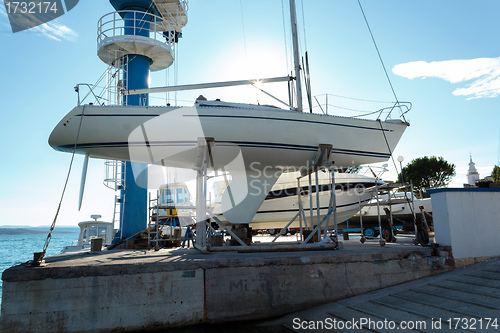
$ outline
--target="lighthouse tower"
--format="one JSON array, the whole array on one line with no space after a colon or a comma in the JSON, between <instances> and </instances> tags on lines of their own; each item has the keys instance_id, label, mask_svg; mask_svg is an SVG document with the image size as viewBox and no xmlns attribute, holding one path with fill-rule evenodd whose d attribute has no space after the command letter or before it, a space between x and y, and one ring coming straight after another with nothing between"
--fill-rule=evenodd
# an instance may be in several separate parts
<instances>
[{"instance_id":1,"label":"lighthouse tower","mask_svg":"<svg viewBox=\"0 0 500 333\"><path fill-rule=\"evenodd\" d=\"M174 48L183 28L187 22L188 0L110 0L111 5L117 10L104 16L98 21L98 55L100 59L121 74L121 79L117 81L116 88L118 92L122 89L128 90L149 88L149 77L150 71L159 71L167 68L174 62ZM127 162L122 165L123 184L121 188L120 203L120 238L125 239L146 228L148 203L147 194L147 165ZM130 106L149 106L148 94L125 96L116 100L118 104Z\"/></svg>"},{"instance_id":2,"label":"lighthouse tower","mask_svg":"<svg viewBox=\"0 0 500 333\"><path fill-rule=\"evenodd\" d=\"M468 172L467 173L468 185L470 186L474 186L477 180L478 181L480 179L479 174L476 169L475 167L475 163L472 160L472 158L470 154L470 159Z\"/></svg>"}]
</instances>

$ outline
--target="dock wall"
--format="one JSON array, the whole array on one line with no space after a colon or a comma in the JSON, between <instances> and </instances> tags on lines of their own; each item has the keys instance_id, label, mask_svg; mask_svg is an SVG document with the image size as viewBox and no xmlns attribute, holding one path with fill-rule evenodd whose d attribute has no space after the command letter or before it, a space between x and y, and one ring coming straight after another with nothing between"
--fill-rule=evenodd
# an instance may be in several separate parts
<instances>
[{"instance_id":1,"label":"dock wall","mask_svg":"<svg viewBox=\"0 0 500 333\"><path fill-rule=\"evenodd\" d=\"M129 331L151 329L165 329L203 323L219 323L270 318L287 313L446 271L443 258L429 256L423 251L400 250L383 253L359 253L339 255L340 251L328 251L288 254L242 254L221 258L219 254L209 254L202 260L157 261L144 263L130 262L116 263L116 258L108 258L103 255L98 266L77 266L57 267L56 263L44 268L33 268L23 265L6 270L3 275L2 313L0 319L0 332L94 332Z\"/></svg>"},{"instance_id":2,"label":"dock wall","mask_svg":"<svg viewBox=\"0 0 500 333\"><path fill-rule=\"evenodd\" d=\"M433 216L435 232L435 242L442 246L451 246L452 255L455 260L463 261L472 260L476 258L493 257L500 256L500 248L498 244L498 236L500 232L500 189L492 188L445 188L427 191L431 194L433 209Z\"/></svg>"}]
</instances>

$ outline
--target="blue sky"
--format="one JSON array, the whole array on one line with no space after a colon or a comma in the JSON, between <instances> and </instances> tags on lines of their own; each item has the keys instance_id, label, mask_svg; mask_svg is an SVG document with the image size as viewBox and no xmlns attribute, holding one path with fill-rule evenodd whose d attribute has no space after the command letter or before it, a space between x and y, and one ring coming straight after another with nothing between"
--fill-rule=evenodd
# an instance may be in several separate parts
<instances>
[{"instance_id":1,"label":"blue sky","mask_svg":"<svg viewBox=\"0 0 500 333\"><path fill-rule=\"evenodd\" d=\"M404 165L416 157L437 155L456 165L458 172L451 185L460 187L465 181L470 152L481 177L487 176L498 161L500 138L500 41L499 1L494 0L474 1L410 1L386 0L361 2L399 100L413 102L413 108L407 116L411 124L393 154L405 156ZM72 87L78 83L94 83L106 68L96 55L97 20L114 9L107 1L81 1L72 11L45 25L15 34L11 32L4 7L0 6L1 73L0 94L2 105L1 155L0 224L50 225L54 216L71 156L51 149L47 143L50 132L60 119L76 105L77 97ZM175 69L169 69L170 84L184 84L287 75L291 69L290 55L289 29L283 30L282 0L217 0L190 0L189 20L179 44ZM308 48L313 95L331 94L361 99L390 101L394 99L357 2L344 0L297 0L301 49ZM105 220L111 220L114 193L102 185L104 169L102 160L91 160L82 212L77 212L78 191L83 157L77 156L58 223L71 226L93 214L102 214ZM178 93L178 104L190 105L200 93L210 99L258 103L272 102L253 88L242 87ZM344 109L372 110L378 106L339 97L329 97L329 113L353 115ZM166 85L166 71L152 74L152 86ZM281 84L273 84L269 90L286 100L285 90ZM152 98L152 104L164 104L164 94ZM385 179L395 179L396 174L392 166ZM287 16L288 5L285 0L284 11Z\"/></svg>"}]
</instances>

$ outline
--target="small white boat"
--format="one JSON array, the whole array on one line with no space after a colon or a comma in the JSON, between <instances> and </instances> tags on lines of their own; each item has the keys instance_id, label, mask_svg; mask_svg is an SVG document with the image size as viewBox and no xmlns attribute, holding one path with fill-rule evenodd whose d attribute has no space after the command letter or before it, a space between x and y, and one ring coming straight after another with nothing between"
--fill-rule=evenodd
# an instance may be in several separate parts
<instances>
[{"instance_id":1,"label":"small white boat","mask_svg":"<svg viewBox=\"0 0 500 333\"><path fill-rule=\"evenodd\" d=\"M431 219L429 215L432 215L432 207L431 198L418 199L411 192L394 192L390 194L390 207L389 204L389 194L383 194L379 196L379 200L380 214L382 221L387 221L387 215L384 209L392 209L393 221L395 225L408 224L413 225L414 219L413 211L415 211L417 222L421 221L421 211L419 207L422 206L425 212L430 214L425 216L429 223ZM349 220L349 224L355 223L359 222L359 215L362 215L363 224L366 226L371 225L376 221L378 226L378 220L377 199L373 198L367 205L362 208L360 212L359 212Z\"/></svg>"},{"instance_id":2,"label":"small white boat","mask_svg":"<svg viewBox=\"0 0 500 333\"><path fill-rule=\"evenodd\" d=\"M73 244L69 246L65 246L60 253L73 252L90 251L91 249L92 240L99 238L102 238L102 246L107 246L111 244L114 236L113 223L109 222L99 221L97 220L102 216L98 215L91 215L92 220L77 223L80 228L80 232L78 240L73 242Z\"/></svg>"}]
</instances>

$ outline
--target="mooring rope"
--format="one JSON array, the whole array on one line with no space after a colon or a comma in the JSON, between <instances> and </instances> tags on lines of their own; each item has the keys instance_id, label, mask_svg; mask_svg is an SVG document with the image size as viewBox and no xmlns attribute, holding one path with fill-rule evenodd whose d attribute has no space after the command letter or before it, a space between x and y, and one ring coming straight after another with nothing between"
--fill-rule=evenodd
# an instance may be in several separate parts
<instances>
[{"instance_id":1,"label":"mooring rope","mask_svg":"<svg viewBox=\"0 0 500 333\"><path fill-rule=\"evenodd\" d=\"M42 262L45 255L51 239L53 230L54 230L58 216L65 193L71 172L77 145L84 116L85 108L85 104L83 107L79 125L77 133L70 163L65 182L60 199L57 210L52 223L48 234L44 244L41 256L38 259L38 263Z\"/></svg>"}]
</instances>

